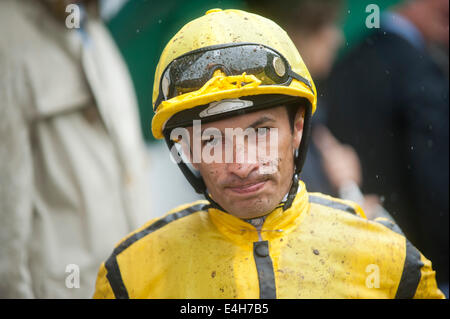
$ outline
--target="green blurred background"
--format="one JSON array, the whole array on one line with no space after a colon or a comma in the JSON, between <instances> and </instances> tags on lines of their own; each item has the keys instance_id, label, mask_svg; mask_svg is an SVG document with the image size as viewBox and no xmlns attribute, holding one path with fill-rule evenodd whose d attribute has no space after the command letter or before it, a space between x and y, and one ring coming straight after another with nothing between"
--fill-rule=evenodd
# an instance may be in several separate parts
<instances>
[{"instance_id":1,"label":"green blurred background","mask_svg":"<svg viewBox=\"0 0 450 319\"><path fill-rule=\"evenodd\" d=\"M150 0L128 0L115 16L109 20L107 24L122 53L127 64L134 84L138 100L141 124L143 135L147 142L153 142L154 140L151 134L151 120L153 115L152 106L152 96L154 73L160 55L166 43L184 24L202 15L208 10L214 8L227 9L231 8L249 10L250 5L246 1L240 0L213 1L199 0L193 1L171 0L158 1ZM402 0L344 0L343 3L341 24L346 40L341 50L340 55L359 42L366 32L370 31L365 25L365 21L368 14L365 10L369 4L375 4L379 6L381 11L396 4Z\"/></svg>"}]
</instances>

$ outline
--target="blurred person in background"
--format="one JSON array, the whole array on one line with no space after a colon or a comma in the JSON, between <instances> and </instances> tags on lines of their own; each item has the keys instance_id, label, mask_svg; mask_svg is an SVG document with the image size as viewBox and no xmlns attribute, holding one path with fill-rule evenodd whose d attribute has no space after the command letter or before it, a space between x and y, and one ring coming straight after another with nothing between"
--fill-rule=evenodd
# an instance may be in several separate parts
<instances>
[{"instance_id":1,"label":"blurred person in background","mask_svg":"<svg viewBox=\"0 0 450 319\"><path fill-rule=\"evenodd\" d=\"M140 131L134 91L125 65L113 41L100 20L97 1L29 0L1 0L0 5L0 239L0 298L84 298L92 296L98 264L109 254L110 246L149 217L149 194L146 155ZM71 12L66 10L68 4L77 4L74 16L68 17ZM70 22L75 26L79 17L79 25L72 28Z\"/></svg>"},{"instance_id":2,"label":"blurred person in background","mask_svg":"<svg viewBox=\"0 0 450 319\"><path fill-rule=\"evenodd\" d=\"M339 0L288 0L281 4L268 1L250 1L249 3L253 11L270 17L285 26L302 56L311 74L316 79L316 85L320 91L331 70L339 49L343 43L344 35L339 25L345 1ZM322 93L318 97L319 108L317 116L312 119L312 138L302 173L302 180L306 182L310 191L322 192L358 202L363 207L367 217L371 219L382 216L392 218L381 206L377 195L362 195L360 188L362 181L362 175L359 157L352 147L339 142L326 127L327 112L328 106Z\"/></svg>"},{"instance_id":3,"label":"blurred person in background","mask_svg":"<svg viewBox=\"0 0 450 319\"><path fill-rule=\"evenodd\" d=\"M149 128L149 124L153 117L151 84L153 83L154 71L159 59L159 55L167 41L176 33L178 29L193 18L203 13L212 7L226 7L241 8L244 4L242 0L206 0L186 1L182 0L162 1L152 1L132 0L126 2L120 11L108 21L107 25L120 49L128 66L136 90L139 106L142 133L147 143L151 163L149 177L151 181L162 180L171 182L161 183L151 183L151 194L159 201L152 201L151 214L155 217L160 216L172 208L187 202L191 202L202 198L191 187L173 161L166 161L171 156L165 144L161 141L154 139ZM108 4L113 0L106 0ZM175 192L178 196L171 196Z\"/></svg>"},{"instance_id":4,"label":"blurred person in background","mask_svg":"<svg viewBox=\"0 0 450 319\"><path fill-rule=\"evenodd\" d=\"M437 272L437 279L443 292L448 296L448 271L449 221L448 217L449 167L448 58L449 24L449 2L445 0L417 0L403 2L381 16L380 28L373 29L367 37L338 63L331 75L326 96L330 107L328 121L330 129L340 140L353 146L361 158L363 177L363 191L383 195L384 205L393 216L412 243L432 259ZM437 46L441 59L435 59Z\"/></svg>"}]
</instances>

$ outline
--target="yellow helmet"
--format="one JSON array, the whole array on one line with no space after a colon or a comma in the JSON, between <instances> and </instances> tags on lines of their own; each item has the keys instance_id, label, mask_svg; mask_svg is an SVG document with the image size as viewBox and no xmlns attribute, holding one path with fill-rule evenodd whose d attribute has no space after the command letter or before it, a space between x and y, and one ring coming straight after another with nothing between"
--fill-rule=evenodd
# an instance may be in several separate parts
<instances>
[{"instance_id":1,"label":"yellow helmet","mask_svg":"<svg viewBox=\"0 0 450 319\"><path fill-rule=\"evenodd\" d=\"M274 22L258 15L239 10L231 10L211 9L203 16L188 23L170 40L163 51L156 69L153 93L153 105L155 113L152 123L152 132L156 139L163 138L166 125L176 114L202 106L202 110L212 103L223 100L254 96L274 96L307 99L311 107L311 113L315 112L317 100L316 90L312 79L297 49L285 31ZM261 65L243 66L248 60ZM245 57L248 52L255 54L246 61ZM233 66L229 68L226 62L230 62ZM243 59L240 64L239 57Z\"/></svg>"}]
</instances>

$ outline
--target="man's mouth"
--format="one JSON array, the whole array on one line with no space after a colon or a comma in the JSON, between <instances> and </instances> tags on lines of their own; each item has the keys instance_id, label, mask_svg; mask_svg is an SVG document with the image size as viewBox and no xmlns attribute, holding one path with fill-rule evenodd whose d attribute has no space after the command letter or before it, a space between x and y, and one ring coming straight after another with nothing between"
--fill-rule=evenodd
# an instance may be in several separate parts
<instances>
[{"instance_id":1,"label":"man's mouth","mask_svg":"<svg viewBox=\"0 0 450 319\"><path fill-rule=\"evenodd\" d=\"M258 181L256 182L243 184L239 185L234 185L226 188L233 192L239 194L243 194L247 195L258 191L263 188L267 181L268 180L264 180L262 181Z\"/></svg>"}]
</instances>

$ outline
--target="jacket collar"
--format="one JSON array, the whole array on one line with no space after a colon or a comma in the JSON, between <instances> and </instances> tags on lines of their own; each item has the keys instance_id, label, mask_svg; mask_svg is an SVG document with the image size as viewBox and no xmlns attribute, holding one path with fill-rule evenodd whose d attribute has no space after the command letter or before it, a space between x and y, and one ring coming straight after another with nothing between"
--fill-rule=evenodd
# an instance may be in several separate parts
<instances>
[{"instance_id":1,"label":"jacket collar","mask_svg":"<svg viewBox=\"0 0 450 319\"><path fill-rule=\"evenodd\" d=\"M269 213L266 218L260 232L262 240L270 240L281 237L293 230L299 225L309 207L308 194L305 186L303 182L299 180L299 189L291 207L283 212L283 206L279 206ZM251 247L252 243L259 240L258 231L253 225L241 219L223 211L217 208L210 208L208 212L213 223L221 233L233 241L242 244L248 243Z\"/></svg>"}]
</instances>

